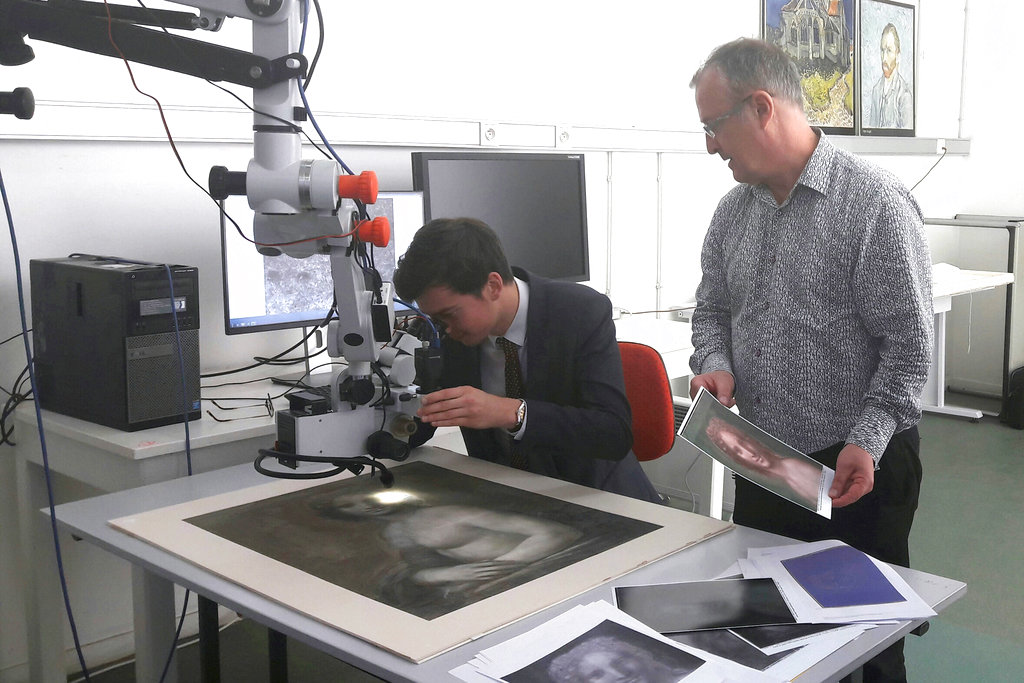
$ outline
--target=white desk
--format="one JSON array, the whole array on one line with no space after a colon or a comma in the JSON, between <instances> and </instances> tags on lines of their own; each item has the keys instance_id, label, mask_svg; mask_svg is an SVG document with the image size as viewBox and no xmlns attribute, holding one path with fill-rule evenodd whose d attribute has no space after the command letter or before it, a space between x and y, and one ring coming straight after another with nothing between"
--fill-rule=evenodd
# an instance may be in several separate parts
<instances>
[{"instance_id":1,"label":"white desk","mask_svg":"<svg viewBox=\"0 0 1024 683\"><path fill-rule=\"evenodd\" d=\"M933 282L934 327L934 339L932 363L928 379L922 394L922 410L942 414L964 417L977 420L984 416L980 410L947 405L945 401L945 390L946 314L952 309L952 297L991 289L995 287L1008 285L1014 281L1014 274L1004 272L958 270L936 270Z\"/></svg>"},{"instance_id":2,"label":"white desk","mask_svg":"<svg viewBox=\"0 0 1024 683\"><path fill-rule=\"evenodd\" d=\"M26 620L29 672L33 683L66 683L64 656L68 646L64 634L67 620L56 563L50 521L37 512L48 505L48 493L34 406L26 402L15 411L17 445L15 449L22 573L26 582ZM188 476L184 425L179 423L130 433L44 410L43 418L50 470L104 492L120 491ZM273 446L277 428L273 416L252 417L219 423L204 412L208 409L221 419L258 415L259 409L220 410L208 399L214 399L223 406L254 406L261 397L282 395L288 387L265 382L203 389L203 418L189 423L191 457L194 475L253 461L259 448ZM151 576L132 566L132 606L135 636L136 666L140 680L156 681L163 667L168 644L173 638L174 624L150 625L148 615L155 609L174 608L173 584L152 580ZM461 452L466 452L457 428L441 428L431 442ZM275 398L275 409L287 408L287 399ZM171 683L178 679L174 668L164 680ZM81 602L81 595L72 594L73 604Z\"/></svg>"},{"instance_id":3,"label":"white desk","mask_svg":"<svg viewBox=\"0 0 1024 683\"><path fill-rule=\"evenodd\" d=\"M17 443L15 450L19 517L23 570L27 591L25 603L29 668L33 683L63 683L67 680L64 666L66 613L61 593L50 522L37 511L48 506L48 493L34 405L26 402L15 411ZM185 429L182 423L128 433L45 410L42 412L50 470L104 492L118 491L186 476ZM193 472L199 473L254 461L258 448L272 445L276 429L272 416L219 423L204 413L209 408L219 417L256 414L258 410L219 411L205 398L226 398L226 404L247 405L255 402L230 398L281 394L284 389L267 381L258 384L203 390L203 418L189 423ZM153 634L154 640L147 640L138 626L155 604L174 606L173 585L150 581L148 575L132 567L132 601L136 632L137 667L143 680L157 680L174 630L173 623ZM174 682L177 674L172 671L165 681ZM276 407L287 405L285 399L279 399Z\"/></svg>"},{"instance_id":4,"label":"white desk","mask_svg":"<svg viewBox=\"0 0 1024 683\"><path fill-rule=\"evenodd\" d=\"M56 513L59 523L72 532L134 563L156 583L177 583L288 636L295 638L386 680L425 683L455 680L447 671L467 661L478 652L528 630L574 606L601 599L612 601L612 585L708 579L725 570L750 547L785 544L793 541L741 526L646 566L609 583L417 665L266 598L108 526L107 520L255 485L264 481L251 467L240 466L58 506ZM835 680L857 669L861 664L915 628L919 622L906 622L873 628L802 674L800 681ZM896 568L916 592L938 612L965 594L966 584L910 569ZM166 605L156 605L144 627L155 632L164 623L173 623L175 615ZM172 641L164 641L165 652Z\"/></svg>"}]
</instances>

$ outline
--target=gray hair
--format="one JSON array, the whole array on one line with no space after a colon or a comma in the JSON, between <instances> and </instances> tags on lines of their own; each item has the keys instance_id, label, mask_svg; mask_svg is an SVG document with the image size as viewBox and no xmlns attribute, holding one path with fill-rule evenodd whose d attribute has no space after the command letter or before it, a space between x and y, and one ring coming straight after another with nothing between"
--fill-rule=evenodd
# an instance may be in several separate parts
<instances>
[{"instance_id":1,"label":"gray hair","mask_svg":"<svg viewBox=\"0 0 1024 683\"><path fill-rule=\"evenodd\" d=\"M716 47L701 67L696 71L689 84L694 89L702 77L709 68L717 69L726 80L734 96L738 99L756 90L765 90L774 97L790 101L802 107L803 103L800 73L796 65L781 47L759 40L743 38Z\"/></svg>"}]
</instances>

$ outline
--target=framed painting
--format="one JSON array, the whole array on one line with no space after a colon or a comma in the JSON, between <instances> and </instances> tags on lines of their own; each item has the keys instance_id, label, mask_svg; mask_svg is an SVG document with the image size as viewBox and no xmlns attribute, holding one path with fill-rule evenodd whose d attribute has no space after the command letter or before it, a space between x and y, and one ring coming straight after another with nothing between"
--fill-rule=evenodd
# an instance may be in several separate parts
<instances>
[{"instance_id":1,"label":"framed painting","mask_svg":"<svg viewBox=\"0 0 1024 683\"><path fill-rule=\"evenodd\" d=\"M831 134L855 134L855 103L854 0L762 0L762 39L780 47L793 59L801 73L805 112L810 123Z\"/></svg>"},{"instance_id":2,"label":"framed painting","mask_svg":"<svg viewBox=\"0 0 1024 683\"><path fill-rule=\"evenodd\" d=\"M385 489L377 477L345 475L330 481L276 480L257 486L111 521L111 525L265 597L414 662L420 662L730 528L731 524L446 452L438 450L392 467L396 484Z\"/></svg>"},{"instance_id":3,"label":"framed painting","mask_svg":"<svg viewBox=\"0 0 1024 683\"><path fill-rule=\"evenodd\" d=\"M913 6L886 0L861 0L860 62L861 86L859 95L861 116L861 133L865 135L914 136L916 124L916 49L915 10Z\"/></svg>"}]
</instances>

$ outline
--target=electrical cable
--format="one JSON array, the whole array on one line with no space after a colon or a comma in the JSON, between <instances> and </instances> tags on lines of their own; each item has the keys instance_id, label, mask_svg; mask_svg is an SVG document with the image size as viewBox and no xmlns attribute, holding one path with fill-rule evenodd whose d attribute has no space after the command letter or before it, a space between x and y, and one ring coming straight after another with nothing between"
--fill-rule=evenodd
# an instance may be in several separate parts
<instances>
[{"instance_id":1,"label":"electrical cable","mask_svg":"<svg viewBox=\"0 0 1024 683\"><path fill-rule=\"evenodd\" d=\"M90 680L76 624L70 602L56 520L53 486L39 402L34 401L37 426L40 442L44 475L46 486L50 525L55 551L56 561L63 599L78 661L86 682ZM21 275L22 271L13 218L2 173L0 173L0 190L9 227L13 251L15 271L22 331L22 335L33 396L37 394L37 385L33 366L32 353L28 340L24 288Z\"/></svg>"},{"instance_id":2,"label":"electrical cable","mask_svg":"<svg viewBox=\"0 0 1024 683\"><path fill-rule=\"evenodd\" d=\"M431 346L440 346L440 335L433 321L427 316L414 304L395 297L394 301L416 312L417 316L425 322L430 327L432 334Z\"/></svg>"},{"instance_id":3,"label":"electrical cable","mask_svg":"<svg viewBox=\"0 0 1024 683\"><path fill-rule=\"evenodd\" d=\"M330 154L319 146L302 128L293 122L263 111L257 110L236 93L228 88L214 81L204 78L207 83L229 95L251 112L276 121L302 134L311 145L325 157L330 158ZM177 41L178 36L170 31L163 25L158 26L170 39L172 43L183 58L191 62L194 67L199 70L196 62L186 51L181 48ZM137 0L138 5L149 12L153 12L141 0ZM317 59L318 61L321 44L318 48ZM159 24L158 19L153 19L155 25ZM320 14L321 26L322 33L322 14ZM310 78L307 74L307 83Z\"/></svg>"},{"instance_id":4,"label":"electrical cable","mask_svg":"<svg viewBox=\"0 0 1024 683\"><path fill-rule=\"evenodd\" d=\"M259 449L259 455L254 464L255 469L260 473L271 477L287 479L306 480L326 478L348 471L356 475L360 474L365 465L375 471L379 471L381 482L385 487L390 487L394 481L394 476L384 464L367 456L356 456L344 457L296 455L273 449ZM262 466L262 462L268 458L291 461L330 464L336 469L314 472L288 472L269 470Z\"/></svg>"},{"instance_id":5,"label":"electrical cable","mask_svg":"<svg viewBox=\"0 0 1024 683\"><path fill-rule=\"evenodd\" d=\"M929 169L910 189L911 192L926 178L945 157L947 153L947 147L943 146L941 155L936 161Z\"/></svg>"},{"instance_id":6,"label":"electrical cable","mask_svg":"<svg viewBox=\"0 0 1024 683\"><path fill-rule=\"evenodd\" d=\"M313 57L310 61L305 79L306 87L308 88L313 75L314 70L318 63L324 46L325 38L325 26L322 12L319 0L313 0L313 4L318 18L318 31L319 35L317 48Z\"/></svg>"},{"instance_id":7,"label":"electrical cable","mask_svg":"<svg viewBox=\"0 0 1024 683\"><path fill-rule=\"evenodd\" d=\"M15 380L11 391L1 388L8 396L5 402L0 418L0 445L5 444L12 446L16 445L12 438L14 431L14 425L8 425L7 421L17 407L22 402L34 396L31 391L27 394L23 393L22 386L27 379L28 371L28 365L19 374Z\"/></svg>"},{"instance_id":8,"label":"electrical cable","mask_svg":"<svg viewBox=\"0 0 1024 683\"><path fill-rule=\"evenodd\" d=\"M308 101L303 83L303 79L299 76L296 80L297 88L307 113L310 122L321 138L325 146L340 166L350 175L356 175L345 163L334 149L327 139L316 120ZM304 47L308 22L309 7L309 3L306 3L304 19L301 34L299 52L302 53Z\"/></svg>"}]
</instances>

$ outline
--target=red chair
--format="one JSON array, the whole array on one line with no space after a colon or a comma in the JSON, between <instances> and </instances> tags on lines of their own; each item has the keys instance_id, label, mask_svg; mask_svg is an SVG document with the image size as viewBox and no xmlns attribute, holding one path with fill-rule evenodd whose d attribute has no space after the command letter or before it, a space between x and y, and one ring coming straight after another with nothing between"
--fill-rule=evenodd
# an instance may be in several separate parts
<instances>
[{"instance_id":1,"label":"red chair","mask_svg":"<svg viewBox=\"0 0 1024 683\"><path fill-rule=\"evenodd\" d=\"M632 414L633 451L639 461L655 460L668 452L672 447L675 437L675 415L669 378L660 354L652 347L639 343L618 341L623 368L626 391Z\"/></svg>"}]
</instances>

